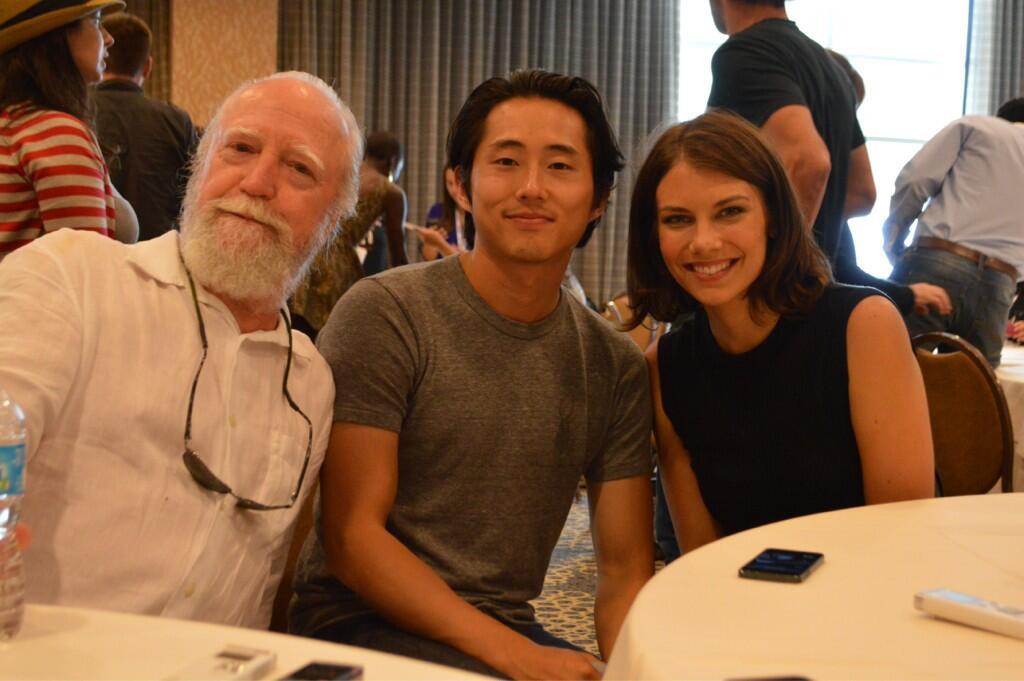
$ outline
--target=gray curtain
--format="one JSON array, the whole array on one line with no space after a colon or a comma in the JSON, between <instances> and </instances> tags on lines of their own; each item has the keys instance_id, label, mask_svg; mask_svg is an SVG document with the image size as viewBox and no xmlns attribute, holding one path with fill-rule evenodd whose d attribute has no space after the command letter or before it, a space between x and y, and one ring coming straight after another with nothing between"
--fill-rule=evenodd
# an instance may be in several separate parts
<instances>
[{"instance_id":1,"label":"gray curtain","mask_svg":"<svg viewBox=\"0 0 1024 681\"><path fill-rule=\"evenodd\" d=\"M971 44L965 101L965 112L990 115L995 113L999 106L1010 98L1024 96L1024 0L973 0L972 8Z\"/></svg>"},{"instance_id":2,"label":"gray curtain","mask_svg":"<svg viewBox=\"0 0 1024 681\"><path fill-rule=\"evenodd\" d=\"M636 161L652 131L670 119L676 109L678 70L678 0L289 0L280 3L279 68L310 71L333 83L367 131L389 130L405 143L407 161L402 183L409 195L409 221L422 223L429 207L441 198L444 145L449 123L474 85L491 76L503 75L516 68L535 67L586 77L600 89L628 162ZM628 201L635 162L619 178L608 213L587 248L574 259L574 268L592 298L600 302L624 287Z\"/></svg>"},{"instance_id":3,"label":"gray curtain","mask_svg":"<svg viewBox=\"0 0 1024 681\"><path fill-rule=\"evenodd\" d=\"M154 64L150 77L145 81L144 89L147 94L158 99L169 100L171 93L171 66L170 43L171 29L170 0L126 0L126 12L136 15L148 25L153 33L152 53Z\"/></svg>"}]
</instances>

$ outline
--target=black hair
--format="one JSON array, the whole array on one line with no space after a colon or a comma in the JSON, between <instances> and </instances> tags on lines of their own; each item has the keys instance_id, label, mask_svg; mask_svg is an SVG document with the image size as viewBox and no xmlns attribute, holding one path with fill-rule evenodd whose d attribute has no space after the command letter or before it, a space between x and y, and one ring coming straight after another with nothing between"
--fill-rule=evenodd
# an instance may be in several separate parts
<instances>
[{"instance_id":1,"label":"black hair","mask_svg":"<svg viewBox=\"0 0 1024 681\"><path fill-rule=\"evenodd\" d=\"M1004 102L999 108L996 115L1000 118L1011 122L1024 123L1024 97L1018 97Z\"/></svg>"},{"instance_id":2,"label":"black hair","mask_svg":"<svg viewBox=\"0 0 1024 681\"><path fill-rule=\"evenodd\" d=\"M584 78L568 76L535 69L514 71L507 77L493 77L480 84L472 91L453 121L447 137L447 166L459 173L462 185L468 190L474 155L482 139L487 116L498 105L512 98L541 98L559 102L578 112L585 123L587 148L592 160L594 192L594 206L607 199L614 185L616 173L622 169L624 162L615 134L607 117L602 99L596 88ZM576 247L584 247L599 223L599 217L589 223Z\"/></svg>"},{"instance_id":3,"label":"black hair","mask_svg":"<svg viewBox=\"0 0 1024 681\"><path fill-rule=\"evenodd\" d=\"M396 137L389 132L379 131L371 134L366 138L365 153L366 157L382 161L389 162L395 159L400 159L404 158L404 153L402 145Z\"/></svg>"}]
</instances>

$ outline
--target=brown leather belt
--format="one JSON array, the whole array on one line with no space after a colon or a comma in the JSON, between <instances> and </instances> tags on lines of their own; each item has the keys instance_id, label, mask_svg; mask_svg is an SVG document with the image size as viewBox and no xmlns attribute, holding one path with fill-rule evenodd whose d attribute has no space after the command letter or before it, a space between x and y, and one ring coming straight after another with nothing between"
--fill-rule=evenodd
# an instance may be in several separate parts
<instances>
[{"instance_id":1,"label":"brown leather belt","mask_svg":"<svg viewBox=\"0 0 1024 681\"><path fill-rule=\"evenodd\" d=\"M922 237L916 239L913 245L916 248L936 249L948 252L966 259L976 264L983 261L985 266L999 272L1006 274L1016 281L1018 273L1016 268L1004 261L989 256L952 241L933 237Z\"/></svg>"}]
</instances>

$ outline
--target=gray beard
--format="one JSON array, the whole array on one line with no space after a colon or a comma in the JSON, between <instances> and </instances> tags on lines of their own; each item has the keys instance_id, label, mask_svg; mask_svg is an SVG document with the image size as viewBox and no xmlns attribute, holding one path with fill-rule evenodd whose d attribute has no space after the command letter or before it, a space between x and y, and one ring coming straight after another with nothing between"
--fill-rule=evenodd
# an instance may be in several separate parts
<instances>
[{"instance_id":1,"label":"gray beard","mask_svg":"<svg viewBox=\"0 0 1024 681\"><path fill-rule=\"evenodd\" d=\"M227 199L213 199L198 208L192 203L185 206L182 217L181 243L184 262L196 280L209 290L245 304L256 311L271 311L282 307L303 278L314 253L319 250L325 239L322 229L317 230L304 252L295 245L291 228L281 217L274 214L258 201L244 196ZM254 218L263 224L256 224L224 211Z\"/></svg>"}]
</instances>

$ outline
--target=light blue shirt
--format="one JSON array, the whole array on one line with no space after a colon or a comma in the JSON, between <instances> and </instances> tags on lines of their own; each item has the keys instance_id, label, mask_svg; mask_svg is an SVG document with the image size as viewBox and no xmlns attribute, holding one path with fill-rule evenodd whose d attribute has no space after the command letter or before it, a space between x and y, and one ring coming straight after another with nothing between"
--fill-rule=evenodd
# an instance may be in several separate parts
<instances>
[{"instance_id":1,"label":"light blue shirt","mask_svg":"<svg viewBox=\"0 0 1024 681\"><path fill-rule=\"evenodd\" d=\"M989 116L967 116L951 123L925 144L902 170L896 180L887 223L899 228L899 234L904 235L914 220L918 219L917 236L931 236L952 241L1009 263L1024 274L1024 126Z\"/></svg>"}]
</instances>

